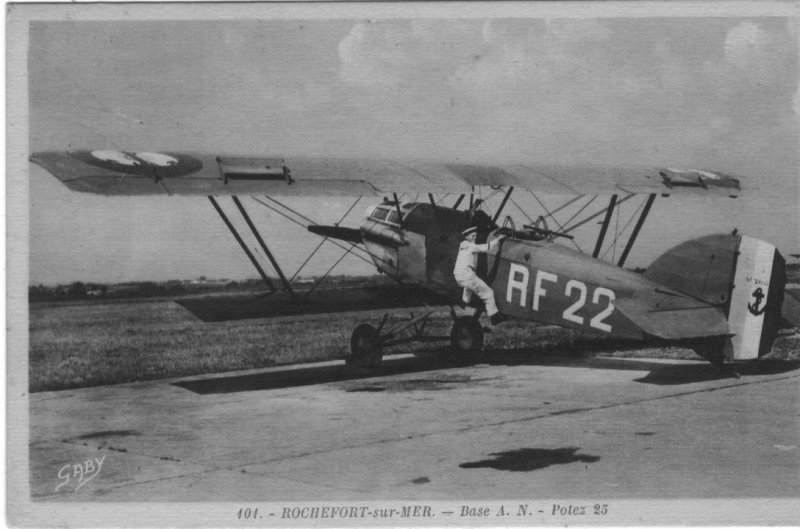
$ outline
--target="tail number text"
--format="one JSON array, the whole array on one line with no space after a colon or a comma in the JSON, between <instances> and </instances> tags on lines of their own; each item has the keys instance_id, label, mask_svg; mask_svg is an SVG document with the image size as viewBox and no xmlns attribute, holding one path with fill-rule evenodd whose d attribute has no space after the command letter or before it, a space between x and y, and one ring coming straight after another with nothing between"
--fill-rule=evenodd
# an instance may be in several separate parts
<instances>
[{"instance_id":1,"label":"tail number text","mask_svg":"<svg viewBox=\"0 0 800 529\"><path fill-rule=\"evenodd\" d=\"M588 298L588 286L579 280L571 279L566 284L564 294L572 303L562 312L562 318L566 321L581 325L585 324L585 317L576 313L585 306ZM600 311L589 320L589 326L602 331L611 332L612 328L605 320L613 313L615 296L613 291L604 287L596 287L591 296L591 301L593 305L602 307ZM530 272L526 266L513 263L510 266L506 292L506 299L507 303L513 303L514 294L517 293L520 307L526 307ZM538 269L534 282L531 307L533 311L540 311L540 300L548 295L548 289L554 288L547 283L558 283L558 275Z\"/></svg>"}]
</instances>

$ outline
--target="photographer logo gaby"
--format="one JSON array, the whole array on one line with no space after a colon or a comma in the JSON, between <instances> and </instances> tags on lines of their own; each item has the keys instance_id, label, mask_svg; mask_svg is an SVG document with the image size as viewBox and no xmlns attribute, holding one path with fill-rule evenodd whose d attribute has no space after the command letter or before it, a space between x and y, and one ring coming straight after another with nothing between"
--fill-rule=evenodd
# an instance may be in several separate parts
<instances>
[{"instance_id":1,"label":"photographer logo gaby","mask_svg":"<svg viewBox=\"0 0 800 529\"><path fill-rule=\"evenodd\" d=\"M99 474L106 456L104 454L101 458L91 458L79 463L73 464L67 464L60 468L57 474L59 482L55 489L56 492L71 483L75 484L73 492L77 492L81 487L93 479Z\"/></svg>"}]
</instances>

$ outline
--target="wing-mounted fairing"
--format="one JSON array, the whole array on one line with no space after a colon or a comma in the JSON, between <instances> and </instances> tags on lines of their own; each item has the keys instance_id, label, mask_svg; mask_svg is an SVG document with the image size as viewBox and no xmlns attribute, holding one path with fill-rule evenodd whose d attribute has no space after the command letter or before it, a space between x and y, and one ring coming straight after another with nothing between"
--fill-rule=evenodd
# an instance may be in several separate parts
<instances>
[{"instance_id":1,"label":"wing-mounted fairing","mask_svg":"<svg viewBox=\"0 0 800 529\"><path fill-rule=\"evenodd\" d=\"M660 169L659 173L665 185L670 188L679 187L698 187L707 189L711 186L739 191L741 187L739 179L730 176L722 173L690 169L677 169L668 168L664 169Z\"/></svg>"},{"instance_id":2,"label":"wing-mounted fairing","mask_svg":"<svg viewBox=\"0 0 800 529\"><path fill-rule=\"evenodd\" d=\"M347 172L348 167L338 167L338 172L311 170L294 173L290 165L281 158L272 156L251 157L218 156L189 153L157 153L102 150L84 151L40 152L32 155L31 160L46 169L74 191L106 195L188 195L211 196L268 194L278 196L376 196L380 193L366 180L358 177L361 173L368 174L368 167L359 171Z\"/></svg>"}]
</instances>

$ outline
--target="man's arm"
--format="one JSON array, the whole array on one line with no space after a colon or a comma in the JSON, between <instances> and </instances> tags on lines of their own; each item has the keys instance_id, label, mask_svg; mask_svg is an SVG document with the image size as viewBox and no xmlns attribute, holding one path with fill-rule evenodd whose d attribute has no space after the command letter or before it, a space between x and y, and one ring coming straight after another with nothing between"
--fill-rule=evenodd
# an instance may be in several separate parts
<instances>
[{"instance_id":1,"label":"man's arm","mask_svg":"<svg viewBox=\"0 0 800 529\"><path fill-rule=\"evenodd\" d=\"M487 243L481 244L476 244L472 243L473 248L472 248L474 252L479 253L487 253L497 247L500 241L506 237L502 235Z\"/></svg>"}]
</instances>

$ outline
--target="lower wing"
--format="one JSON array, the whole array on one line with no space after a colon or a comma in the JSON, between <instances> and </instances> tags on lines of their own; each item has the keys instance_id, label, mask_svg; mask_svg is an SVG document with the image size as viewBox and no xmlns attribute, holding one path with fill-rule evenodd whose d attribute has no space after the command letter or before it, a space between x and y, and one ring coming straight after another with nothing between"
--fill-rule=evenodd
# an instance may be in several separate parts
<instances>
[{"instance_id":1,"label":"lower wing","mask_svg":"<svg viewBox=\"0 0 800 529\"><path fill-rule=\"evenodd\" d=\"M424 306L444 306L453 302L447 297L416 285L390 284L373 286L333 288L329 287L313 291L296 291L294 300L286 291L260 295L254 294L226 295L181 298L175 301L204 322L228 321L246 319L305 315Z\"/></svg>"}]
</instances>

